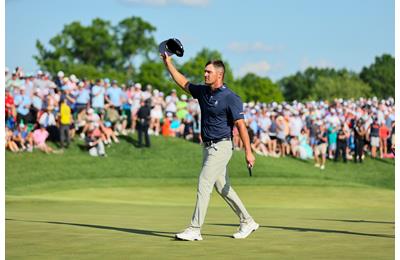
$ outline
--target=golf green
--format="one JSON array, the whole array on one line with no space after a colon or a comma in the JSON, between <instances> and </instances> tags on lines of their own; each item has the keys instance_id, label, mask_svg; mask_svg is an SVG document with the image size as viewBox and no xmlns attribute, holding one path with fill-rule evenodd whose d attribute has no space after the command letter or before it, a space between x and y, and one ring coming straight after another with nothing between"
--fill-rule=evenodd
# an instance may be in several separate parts
<instances>
[{"instance_id":1,"label":"golf green","mask_svg":"<svg viewBox=\"0 0 400 260\"><path fill-rule=\"evenodd\" d=\"M261 227L246 240L236 240L230 237L238 227L238 220L231 210L215 192L212 197L203 232L204 241L188 242L174 240L174 234L186 227L191 217L195 196L195 188L190 186L162 187L153 188L145 187L102 188L82 189L25 196L8 196L6 207L6 258L43 259L131 259L139 258L164 259L199 257L214 259L226 257L235 259L394 259L394 192L380 189L348 188L265 186L238 186L236 190Z\"/></svg>"},{"instance_id":2,"label":"golf green","mask_svg":"<svg viewBox=\"0 0 400 260\"><path fill-rule=\"evenodd\" d=\"M174 240L174 234L186 228L190 221L196 197L197 176L200 168L201 149L197 145L175 139L160 138L153 138L153 149L141 150L132 146L132 140L124 140L118 145L108 148L108 158L91 158L75 143L62 155L47 155L36 151L30 154L6 154L6 259L188 259L192 258L219 259L394 259L394 162L389 160L366 160L364 164L346 164L328 162L326 170L322 171L315 168L312 161L301 161L289 158L282 159L258 157L253 178L248 177L244 164L242 152L235 152L229 168L233 186L256 221L261 227L245 240L236 240L231 237L238 227L238 218L214 191L202 231L204 241L188 242Z\"/></svg>"}]
</instances>

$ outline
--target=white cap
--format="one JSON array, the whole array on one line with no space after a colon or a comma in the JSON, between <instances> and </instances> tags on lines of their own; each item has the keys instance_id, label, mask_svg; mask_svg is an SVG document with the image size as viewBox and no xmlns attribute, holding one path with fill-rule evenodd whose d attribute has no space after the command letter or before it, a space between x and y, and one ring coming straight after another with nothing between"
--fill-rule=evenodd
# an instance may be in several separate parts
<instances>
[{"instance_id":1,"label":"white cap","mask_svg":"<svg viewBox=\"0 0 400 260\"><path fill-rule=\"evenodd\" d=\"M187 100L187 96L184 94L182 95L181 96L181 100L186 101Z\"/></svg>"},{"instance_id":2,"label":"white cap","mask_svg":"<svg viewBox=\"0 0 400 260\"><path fill-rule=\"evenodd\" d=\"M77 77L73 74L70 75L70 80L75 83L78 82L78 81Z\"/></svg>"},{"instance_id":3,"label":"white cap","mask_svg":"<svg viewBox=\"0 0 400 260\"><path fill-rule=\"evenodd\" d=\"M135 85L135 88L141 88L142 87L140 83L135 83L134 87Z\"/></svg>"},{"instance_id":4,"label":"white cap","mask_svg":"<svg viewBox=\"0 0 400 260\"><path fill-rule=\"evenodd\" d=\"M59 71L57 74L58 77L64 77L64 72L63 71Z\"/></svg>"},{"instance_id":5,"label":"white cap","mask_svg":"<svg viewBox=\"0 0 400 260\"><path fill-rule=\"evenodd\" d=\"M43 75L43 72L40 70L38 70L37 73L37 75Z\"/></svg>"}]
</instances>

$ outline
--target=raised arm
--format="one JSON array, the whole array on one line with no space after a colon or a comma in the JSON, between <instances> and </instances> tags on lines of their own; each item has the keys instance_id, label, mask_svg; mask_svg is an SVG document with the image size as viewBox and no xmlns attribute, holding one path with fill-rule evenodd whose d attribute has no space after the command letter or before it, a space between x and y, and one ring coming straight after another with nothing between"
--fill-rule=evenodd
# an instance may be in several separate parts
<instances>
[{"instance_id":1,"label":"raised arm","mask_svg":"<svg viewBox=\"0 0 400 260\"><path fill-rule=\"evenodd\" d=\"M167 53L160 55L163 60L166 67L172 77L178 86L182 88L183 90L189 94L190 94L190 92L188 88L189 82L185 77L185 76L180 73L175 67L173 64L172 59Z\"/></svg>"}]
</instances>

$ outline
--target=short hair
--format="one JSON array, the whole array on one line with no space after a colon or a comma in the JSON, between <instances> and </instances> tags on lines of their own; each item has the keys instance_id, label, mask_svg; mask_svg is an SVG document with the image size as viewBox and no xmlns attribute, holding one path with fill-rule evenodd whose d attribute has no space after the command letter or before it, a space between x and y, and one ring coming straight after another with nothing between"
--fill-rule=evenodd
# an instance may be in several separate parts
<instances>
[{"instance_id":1,"label":"short hair","mask_svg":"<svg viewBox=\"0 0 400 260\"><path fill-rule=\"evenodd\" d=\"M222 69L223 75L224 77L225 71L225 66L223 62L224 61L218 60L209 60L206 64L205 66L207 66L211 64L216 68L218 69Z\"/></svg>"}]
</instances>

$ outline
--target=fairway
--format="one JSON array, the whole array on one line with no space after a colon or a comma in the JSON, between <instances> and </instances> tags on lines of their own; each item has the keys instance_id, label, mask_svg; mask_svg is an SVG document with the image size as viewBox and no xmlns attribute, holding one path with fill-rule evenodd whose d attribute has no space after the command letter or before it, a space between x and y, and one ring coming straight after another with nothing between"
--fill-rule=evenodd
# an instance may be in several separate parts
<instances>
[{"instance_id":1,"label":"fairway","mask_svg":"<svg viewBox=\"0 0 400 260\"><path fill-rule=\"evenodd\" d=\"M376 161L368 160L362 165L328 163L326 171L322 172L314 168L312 162L304 162L289 158L281 159L258 157L253 178L249 178L243 164L243 154L236 151L230 166L233 186L244 202L249 211L260 225L259 229L246 240L235 240L230 237L238 227L237 218L221 198L214 191L203 230L204 241L194 242L175 241L174 234L188 226L193 209L196 195L196 179L200 166L201 149L198 145L175 139L165 139L161 137L154 139L154 146L147 151L134 148L130 139L109 149L107 158L91 158L80 149L78 142L63 155L47 155L36 152L32 154L6 154L6 259L187 259L192 257L214 259L228 258L233 259L394 259L394 163L390 161Z\"/></svg>"}]
</instances>

